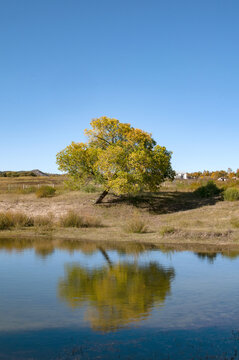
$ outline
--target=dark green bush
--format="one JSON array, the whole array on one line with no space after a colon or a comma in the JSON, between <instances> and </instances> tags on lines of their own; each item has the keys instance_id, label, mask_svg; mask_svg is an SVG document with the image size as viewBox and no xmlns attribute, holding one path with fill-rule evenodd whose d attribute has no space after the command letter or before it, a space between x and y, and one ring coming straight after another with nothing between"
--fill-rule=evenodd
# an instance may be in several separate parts
<instances>
[{"instance_id":1,"label":"dark green bush","mask_svg":"<svg viewBox=\"0 0 239 360\"><path fill-rule=\"evenodd\" d=\"M37 188L36 195L38 198L51 197L55 195L56 189L51 186L47 185L45 185L41 186L38 190Z\"/></svg>"},{"instance_id":2,"label":"dark green bush","mask_svg":"<svg viewBox=\"0 0 239 360\"><path fill-rule=\"evenodd\" d=\"M208 181L206 185L202 186L201 186L193 192L196 194L196 195L202 198L208 198L219 195L221 193L221 189L217 187L217 185L211 180L209 181Z\"/></svg>"},{"instance_id":3,"label":"dark green bush","mask_svg":"<svg viewBox=\"0 0 239 360\"><path fill-rule=\"evenodd\" d=\"M224 200L230 201L234 201L239 200L239 189L231 187L232 188L228 188L224 191L223 198L224 196Z\"/></svg>"}]
</instances>

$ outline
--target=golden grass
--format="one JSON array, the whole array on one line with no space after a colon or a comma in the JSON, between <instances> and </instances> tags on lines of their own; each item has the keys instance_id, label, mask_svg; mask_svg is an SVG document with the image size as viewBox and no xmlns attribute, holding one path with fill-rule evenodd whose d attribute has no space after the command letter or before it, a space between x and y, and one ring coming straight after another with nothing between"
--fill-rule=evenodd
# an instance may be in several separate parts
<instances>
[{"instance_id":1,"label":"golden grass","mask_svg":"<svg viewBox=\"0 0 239 360\"><path fill-rule=\"evenodd\" d=\"M32 217L21 212L15 212L17 213L9 212L1 212L0 215L0 230L4 230L13 228L14 227L25 227L34 226L34 220Z\"/></svg>"}]
</instances>

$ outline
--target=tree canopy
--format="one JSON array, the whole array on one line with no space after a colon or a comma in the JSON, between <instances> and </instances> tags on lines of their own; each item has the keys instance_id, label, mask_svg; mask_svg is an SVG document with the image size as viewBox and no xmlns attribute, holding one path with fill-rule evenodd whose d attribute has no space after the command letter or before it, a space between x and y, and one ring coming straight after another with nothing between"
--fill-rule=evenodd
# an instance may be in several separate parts
<instances>
[{"instance_id":1,"label":"tree canopy","mask_svg":"<svg viewBox=\"0 0 239 360\"><path fill-rule=\"evenodd\" d=\"M173 179L174 175L171 165L171 152L164 147L157 145L155 141L150 134L142 130L134 128L129 123L121 123L119 120L106 117L101 118L93 119L90 124L92 128L84 131L89 140L85 143L77 143L73 142L63 150L57 154L57 163L60 170L66 172L75 180L84 184L88 182L94 182L102 185L104 190L103 194L98 200L99 203L110 189L116 194L135 193L144 190L155 191L162 182L167 178Z\"/></svg>"}]
</instances>

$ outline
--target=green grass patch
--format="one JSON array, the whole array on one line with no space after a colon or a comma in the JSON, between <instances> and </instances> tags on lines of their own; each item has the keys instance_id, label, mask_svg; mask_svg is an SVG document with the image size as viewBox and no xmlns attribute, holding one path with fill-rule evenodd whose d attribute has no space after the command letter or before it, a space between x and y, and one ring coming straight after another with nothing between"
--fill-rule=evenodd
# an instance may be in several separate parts
<instances>
[{"instance_id":1,"label":"green grass patch","mask_svg":"<svg viewBox=\"0 0 239 360\"><path fill-rule=\"evenodd\" d=\"M223 196L224 198L224 200L229 201L234 201L239 200L239 189L232 187L231 188L227 188L224 192Z\"/></svg>"}]
</instances>

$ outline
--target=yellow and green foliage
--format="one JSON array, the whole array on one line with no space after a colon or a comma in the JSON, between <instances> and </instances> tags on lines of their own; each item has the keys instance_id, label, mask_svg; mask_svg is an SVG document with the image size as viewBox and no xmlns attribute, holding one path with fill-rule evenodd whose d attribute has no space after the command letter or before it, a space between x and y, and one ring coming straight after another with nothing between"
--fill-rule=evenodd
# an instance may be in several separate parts
<instances>
[{"instance_id":1,"label":"yellow and green foliage","mask_svg":"<svg viewBox=\"0 0 239 360\"><path fill-rule=\"evenodd\" d=\"M59 297L73 308L78 308L87 304L88 308L86 312L86 316L93 329L105 332L115 330L123 327L133 321L138 321L145 318L149 315L154 304L162 306L166 298L170 294L171 282L175 275L173 268L164 269L164 268L155 263L140 266L135 263L112 264L108 258L109 266L104 266L90 270L79 265L70 265L66 267L64 278L59 283Z\"/></svg>"},{"instance_id":2,"label":"yellow and green foliage","mask_svg":"<svg viewBox=\"0 0 239 360\"><path fill-rule=\"evenodd\" d=\"M173 179L174 175L171 165L171 153L164 147L157 145L150 134L142 130L133 128L130 124L125 123L121 123L117 120L106 117L102 117L91 121L92 129L84 131L89 139L87 143L73 143L57 154L57 161L60 170L66 172L75 180L85 185L89 182L93 181L96 183L102 184L105 194L111 189L115 194L136 193L142 190L156 191L158 187L166 178Z\"/></svg>"}]
</instances>

